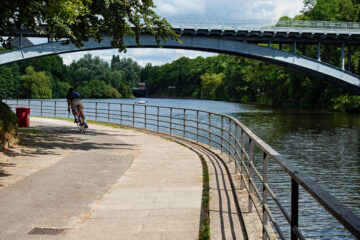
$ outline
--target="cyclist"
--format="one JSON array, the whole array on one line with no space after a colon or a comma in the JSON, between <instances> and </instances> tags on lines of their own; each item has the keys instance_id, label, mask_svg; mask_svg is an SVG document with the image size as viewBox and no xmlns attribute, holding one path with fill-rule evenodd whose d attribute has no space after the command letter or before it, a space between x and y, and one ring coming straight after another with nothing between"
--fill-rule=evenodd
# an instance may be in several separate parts
<instances>
[{"instance_id":1,"label":"cyclist","mask_svg":"<svg viewBox=\"0 0 360 240\"><path fill-rule=\"evenodd\" d=\"M83 110L84 107L80 97L80 94L73 88L69 88L67 96L66 96L68 104L68 112L70 112L70 105L74 116L74 122L77 123L76 113L76 109L77 107L80 112L80 114L83 120L83 124L82 122L81 125L84 125L85 128L88 128Z\"/></svg>"}]
</instances>

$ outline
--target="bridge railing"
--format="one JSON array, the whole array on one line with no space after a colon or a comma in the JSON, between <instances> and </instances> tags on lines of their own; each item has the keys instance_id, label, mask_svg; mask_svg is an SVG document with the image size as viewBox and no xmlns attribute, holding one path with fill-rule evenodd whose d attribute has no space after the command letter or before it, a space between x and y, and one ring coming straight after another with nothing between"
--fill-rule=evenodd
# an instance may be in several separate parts
<instances>
[{"instance_id":1,"label":"bridge railing","mask_svg":"<svg viewBox=\"0 0 360 240\"><path fill-rule=\"evenodd\" d=\"M304 233L299 226L307 222L307 219L299 219L299 213L303 210L299 207L300 187L309 193L313 202L317 202L326 210L356 238L360 239L360 218L345 207L328 192L322 188L298 169L290 164L287 160L258 137L242 123L230 116L195 109L122 103L84 101L87 119L110 123L114 123L177 136L195 141L199 143L207 144L210 148L218 148L222 154L226 154L229 162L235 164L235 173L240 176L241 188L246 190L248 194L248 211L256 211L262 223L263 233L263 239L274 239L273 230L276 234L276 238L283 239L305 239ZM15 106L31 107L31 114L35 116L68 117L66 101L42 100L4 100L15 112ZM288 184L291 189L291 195L284 198L277 197L269 179L274 175L280 174L273 165L277 166L280 171L288 177ZM279 221L280 216L286 219L283 223Z\"/></svg>"},{"instance_id":2,"label":"bridge railing","mask_svg":"<svg viewBox=\"0 0 360 240\"><path fill-rule=\"evenodd\" d=\"M170 17L165 18L176 28L186 28L225 29L231 29L236 30L252 28L257 29L296 29L331 30L343 30L360 31L360 22L343 22L321 21L299 20L270 20L248 19L234 19L216 18L212 19L208 18L190 17L188 18Z\"/></svg>"}]
</instances>

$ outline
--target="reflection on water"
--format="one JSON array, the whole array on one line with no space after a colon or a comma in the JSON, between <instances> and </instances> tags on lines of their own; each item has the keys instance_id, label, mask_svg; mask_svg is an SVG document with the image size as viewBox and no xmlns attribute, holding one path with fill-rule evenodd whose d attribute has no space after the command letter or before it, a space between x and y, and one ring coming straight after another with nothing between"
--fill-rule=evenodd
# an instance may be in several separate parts
<instances>
[{"instance_id":1,"label":"reflection on water","mask_svg":"<svg viewBox=\"0 0 360 240\"><path fill-rule=\"evenodd\" d=\"M337 113L321 112L298 110L284 110L272 109L272 112L260 113L259 112L235 113L231 114L236 117L256 133L261 138L295 165L305 172L318 183L328 190L345 204L360 216L360 115Z\"/></svg>"},{"instance_id":2,"label":"reflection on water","mask_svg":"<svg viewBox=\"0 0 360 240\"><path fill-rule=\"evenodd\" d=\"M261 112L231 113L251 129L261 138L295 165L328 191L358 215L360 215L360 115L341 113L334 113L315 111L272 109L268 112ZM352 239L326 211L312 201L309 195L301 190L300 209L300 220L302 228L311 233L305 234L308 239ZM278 192L285 199L290 193L286 186L285 181L280 181Z\"/></svg>"}]
</instances>

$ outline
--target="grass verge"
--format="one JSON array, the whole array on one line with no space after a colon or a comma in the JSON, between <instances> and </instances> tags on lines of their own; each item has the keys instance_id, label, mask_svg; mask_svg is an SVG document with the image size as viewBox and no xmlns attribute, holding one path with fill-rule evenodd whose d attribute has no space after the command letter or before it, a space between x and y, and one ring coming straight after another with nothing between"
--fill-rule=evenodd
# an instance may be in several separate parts
<instances>
[{"instance_id":1,"label":"grass verge","mask_svg":"<svg viewBox=\"0 0 360 240\"><path fill-rule=\"evenodd\" d=\"M209 206L210 199L209 192L209 177L208 166L204 158L201 154L197 153L201 161L203 170L203 182L202 203L202 216L199 234L199 239L202 240L206 240L210 239L210 227Z\"/></svg>"},{"instance_id":2,"label":"grass verge","mask_svg":"<svg viewBox=\"0 0 360 240\"><path fill-rule=\"evenodd\" d=\"M202 179L203 183L202 199L201 210L200 231L199 229L199 240L210 240L210 220L209 211L210 197L209 193L210 189L210 182L209 175L208 166L203 156L198 152L189 146L182 144L183 146L188 148L196 153L199 157L201 161L203 173Z\"/></svg>"}]
</instances>

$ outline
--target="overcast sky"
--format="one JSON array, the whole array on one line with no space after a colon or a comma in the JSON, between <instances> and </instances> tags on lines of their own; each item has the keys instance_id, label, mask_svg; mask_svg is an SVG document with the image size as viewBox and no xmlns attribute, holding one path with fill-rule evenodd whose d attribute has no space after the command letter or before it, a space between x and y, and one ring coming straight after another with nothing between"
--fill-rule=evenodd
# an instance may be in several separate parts
<instances>
[{"instance_id":1,"label":"overcast sky","mask_svg":"<svg viewBox=\"0 0 360 240\"><path fill-rule=\"evenodd\" d=\"M156 11L160 16L169 17L201 17L213 19L218 18L235 19L277 19L282 16L287 16L292 17L300 13L303 6L303 0L196 0L154 0L155 5L157 6ZM161 65L165 63L170 62L180 57L185 56L190 58L194 58L198 56L213 56L213 53L209 53L196 51L164 49L128 49L127 54L121 53L120 57L130 57L137 61L140 65L145 66L146 63L150 62L154 65ZM117 50L101 50L90 52L92 55L96 55L109 62L113 56L119 54ZM77 60L88 52L76 52L78 53L63 54L62 56L65 64L70 64L73 60Z\"/></svg>"}]
</instances>

